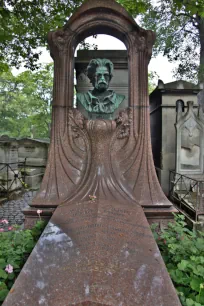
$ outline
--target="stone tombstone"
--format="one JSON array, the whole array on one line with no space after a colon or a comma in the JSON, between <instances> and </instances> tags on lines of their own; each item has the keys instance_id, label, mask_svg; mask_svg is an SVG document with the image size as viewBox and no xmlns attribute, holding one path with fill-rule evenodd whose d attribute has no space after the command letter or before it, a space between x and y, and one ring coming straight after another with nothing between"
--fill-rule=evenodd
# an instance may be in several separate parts
<instances>
[{"instance_id":1,"label":"stone tombstone","mask_svg":"<svg viewBox=\"0 0 204 306\"><path fill-rule=\"evenodd\" d=\"M177 112L177 121L176 123L177 139L176 170L180 174L192 175L197 174L203 174L203 168L204 146L204 139L203 141L204 133L204 126L203 113L201 108L200 111L199 116L196 115L193 109L193 102L189 100L188 105L188 109L186 113L182 114L182 106L178 105Z\"/></svg>"},{"instance_id":2,"label":"stone tombstone","mask_svg":"<svg viewBox=\"0 0 204 306\"><path fill-rule=\"evenodd\" d=\"M41 208L57 207L45 230L19 276L12 290L4 302L4 306L12 305L60 305L88 305L153 306L157 305L176 306L181 305L164 264L142 208L149 207L157 211L161 208L171 212L171 204L165 197L157 180L152 157L150 138L147 67L149 62L155 37L153 32L141 29L123 7L113 0L89 0L84 3L71 17L63 29L49 33L48 40L55 65L52 134L47 167L40 191L32 203L32 207ZM88 119L77 109L73 107L74 50L79 42L88 36L99 33L112 35L123 41L127 48L129 63L129 99L128 108L123 109L115 120L106 118ZM107 92L110 71L100 65L96 70L94 86L98 91Z\"/></svg>"},{"instance_id":3,"label":"stone tombstone","mask_svg":"<svg viewBox=\"0 0 204 306\"><path fill-rule=\"evenodd\" d=\"M9 166L13 169L17 169L18 167L18 144L15 138L10 138L10 137L6 135L2 135L0 138L0 163L5 164L9 164ZM5 168L1 170L6 173L6 168ZM0 167L1 168L4 166L2 165Z\"/></svg>"},{"instance_id":4,"label":"stone tombstone","mask_svg":"<svg viewBox=\"0 0 204 306\"><path fill-rule=\"evenodd\" d=\"M198 93L197 97L197 101L199 106L200 109L201 107L203 114L204 112L204 89L203 89Z\"/></svg>"},{"instance_id":5,"label":"stone tombstone","mask_svg":"<svg viewBox=\"0 0 204 306\"><path fill-rule=\"evenodd\" d=\"M44 175L45 169L47 162L48 154L49 142L48 140L34 139L27 138L23 138L18 140L19 147L18 150L18 159L19 163L26 161L25 167L22 168L22 173L25 174L25 183L32 189L39 189L41 183Z\"/></svg>"},{"instance_id":6,"label":"stone tombstone","mask_svg":"<svg viewBox=\"0 0 204 306\"><path fill-rule=\"evenodd\" d=\"M187 107L187 101L194 101L194 107L197 108L197 94L201 91L201 87L192 83L186 81L180 80L168 83L163 83L163 81L159 79L158 85L155 89L150 95L150 110L151 132L152 149L155 167L157 172L160 183L165 194L168 195L169 193L169 170L176 170L176 131L175 127L176 113L176 105L177 101L182 100L184 104L184 108L183 111L186 111Z\"/></svg>"},{"instance_id":7,"label":"stone tombstone","mask_svg":"<svg viewBox=\"0 0 204 306\"><path fill-rule=\"evenodd\" d=\"M49 141L47 140L33 139L27 138L23 138L18 140L19 147L18 150L18 161L20 162L24 162L26 158L26 164L27 166L36 167L45 167L47 163L48 153Z\"/></svg>"},{"instance_id":8,"label":"stone tombstone","mask_svg":"<svg viewBox=\"0 0 204 306\"><path fill-rule=\"evenodd\" d=\"M112 198L118 198L118 191L124 200L136 203L144 207L171 207L170 203L163 193L157 179L152 158L150 135L149 115L148 83L147 78L148 64L150 59L155 36L153 32L141 29L122 7L117 5L114 0L106 1L93 1L86 2L70 19L63 29L49 33L48 40L55 67L53 106L53 116L50 147L47 167L40 191L31 204L36 207L56 207L64 202L68 203L80 199L83 192L83 198L87 199L90 194L98 193L107 200L107 194L112 194ZM115 120L99 121L89 121L77 109L73 108L74 80L74 49L85 37L99 33L111 35L121 40L126 45L129 71L128 90L129 95L128 108L125 108ZM94 166L96 154L93 153L102 134L104 144L99 143L101 154L109 158L105 158L106 167L101 171ZM97 10L97 16L91 21L91 13ZM114 22L111 17L112 12L115 17ZM105 182L101 185L100 181L104 178ZM109 176L110 183L106 183ZM78 24L83 21L83 26Z\"/></svg>"},{"instance_id":9,"label":"stone tombstone","mask_svg":"<svg viewBox=\"0 0 204 306\"><path fill-rule=\"evenodd\" d=\"M18 144L17 140L6 135L2 135L0 138L0 191L2 192L6 192L8 188L10 192L21 187L21 182L17 179L14 180L16 174L17 175L19 176L18 169Z\"/></svg>"}]
</instances>

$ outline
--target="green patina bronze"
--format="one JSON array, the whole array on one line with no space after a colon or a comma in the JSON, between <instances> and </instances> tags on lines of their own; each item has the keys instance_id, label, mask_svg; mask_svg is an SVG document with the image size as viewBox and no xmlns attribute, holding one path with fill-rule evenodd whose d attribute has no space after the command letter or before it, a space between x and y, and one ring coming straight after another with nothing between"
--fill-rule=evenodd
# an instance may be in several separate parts
<instances>
[{"instance_id":1,"label":"green patina bronze","mask_svg":"<svg viewBox=\"0 0 204 306\"><path fill-rule=\"evenodd\" d=\"M112 78L113 64L110 60L106 59L92 59L89 64L87 68L87 75L95 89L89 91L85 93L77 93L77 104L79 108L83 107L88 113L88 119L97 118L112 119L114 112L124 100L126 96L118 94L111 90L108 90L109 84Z\"/></svg>"}]
</instances>

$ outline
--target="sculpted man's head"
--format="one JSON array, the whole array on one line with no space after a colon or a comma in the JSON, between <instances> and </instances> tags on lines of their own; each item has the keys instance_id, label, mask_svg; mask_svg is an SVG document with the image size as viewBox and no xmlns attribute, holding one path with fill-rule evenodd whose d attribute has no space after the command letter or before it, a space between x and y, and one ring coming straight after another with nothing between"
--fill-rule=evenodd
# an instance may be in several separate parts
<instances>
[{"instance_id":1,"label":"sculpted man's head","mask_svg":"<svg viewBox=\"0 0 204 306\"><path fill-rule=\"evenodd\" d=\"M99 91L99 92L103 92L107 90L112 77L113 67L114 69L113 64L110 60L106 59L92 59L89 64L87 68L87 75L95 89Z\"/></svg>"},{"instance_id":2,"label":"sculpted man's head","mask_svg":"<svg viewBox=\"0 0 204 306\"><path fill-rule=\"evenodd\" d=\"M99 118L112 119L115 111L123 101L126 97L124 95L118 94L113 90L108 90L110 81L111 81L113 74L113 63L108 59L92 59L89 63L87 70L87 75L91 82L94 88L93 90L90 90L85 93L77 93L77 106L84 114L84 111L88 112L88 118L92 119L93 118Z\"/></svg>"}]
</instances>

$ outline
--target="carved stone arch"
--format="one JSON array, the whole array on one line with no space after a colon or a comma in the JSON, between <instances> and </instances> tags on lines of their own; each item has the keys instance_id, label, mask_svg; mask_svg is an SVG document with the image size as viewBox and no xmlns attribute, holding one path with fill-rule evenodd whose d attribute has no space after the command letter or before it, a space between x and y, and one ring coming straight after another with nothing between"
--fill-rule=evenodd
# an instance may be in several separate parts
<instances>
[{"instance_id":1,"label":"carved stone arch","mask_svg":"<svg viewBox=\"0 0 204 306\"><path fill-rule=\"evenodd\" d=\"M147 31L139 27L131 16L127 12L126 10L113 0L106 1L91 0L85 2L69 20L62 30L55 31L49 33L48 40L51 50L51 54L55 61L59 59L59 54L61 54L61 63L56 63L65 69L61 73L60 81L65 83L69 78L70 82L66 83L67 89L63 91L65 96L63 102L61 97L56 96L55 103L72 106L73 88L73 60L71 64L69 59L74 57L74 50L78 44L87 37L96 34L107 34L115 37L122 41L127 47L129 66L129 86L130 92L129 105L131 106L139 104L138 98L139 100L140 85L134 76L137 75L137 71L140 67L139 75L140 73L140 83L147 86L147 80L143 78L143 74L146 78L147 64L150 59L152 47L155 39L155 34L151 31ZM137 61L144 62L142 68ZM62 88L62 83L60 85Z\"/></svg>"},{"instance_id":2,"label":"carved stone arch","mask_svg":"<svg viewBox=\"0 0 204 306\"><path fill-rule=\"evenodd\" d=\"M79 128L80 116L77 111L72 109L73 101L73 93L74 51L78 43L86 37L95 34L109 34L121 40L127 47L129 66L129 107L128 116L132 118L128 121L129 131L121 134L130 135L126 140L126 147L123 153L117 152L116 156L111 157L111 171L118 189L124 194L124 198L128 197L135 200L138 205L151 207L157 205L170 207L171 204L164 195L157 179L152 156L150 134L149 102L148 91L148 66L155 37L155 33L140 28L124 8L113 0L106 1L100 0L88 0L73 15L62 29L49 33L48 40L52 56L54 60L53 114L51 143L47 167L40 191L33 201L33 206L56 206L76 195L90 174L91 155L90 150L90 144L87 138L86 132L83 128ZM79 147L79 143L77 139L81 139L82 151ZM121 128L125 124L122 120L118 127ZM128 190L124 182L128 182ZM116 157L118 162L114 165Z\"/></svg>"}]
</instances>

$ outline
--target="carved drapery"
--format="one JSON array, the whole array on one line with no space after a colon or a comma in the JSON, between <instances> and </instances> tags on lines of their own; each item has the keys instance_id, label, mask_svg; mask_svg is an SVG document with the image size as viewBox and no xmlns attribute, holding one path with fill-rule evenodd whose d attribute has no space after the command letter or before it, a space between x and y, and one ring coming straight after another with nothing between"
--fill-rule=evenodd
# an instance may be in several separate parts
<instances>
[{"instance_id":1,"label":"carved drapery","mask_svg":"<svg viewBox=\"0 0 204 306\"><path fill-rule=\"evenodd\" d=\"M40 191L34 200L32 205L54 207L60 204L76 200L87 199L90 194L96 194L100 197L120 201L130 201L142 206L153 206L158 205L163 207L171 205L164 195L157 179L152 156L150 134L148 88L148 73L147 69L155 37L153 32L142 30L120 5L111 0L106 1L91 0L82 5L79 9L70 19L64 29L49 33L48 40L54 62L54 81L52 131L50 149L47 167ZM129 108L121 113L117 121L105 120L86 121L77 110L73 109L73 93L74 51L78 43L87 36L101 33L109 34L123 41L127 48L129 65ZM99 160L99 149L101 144L96 137L96 131L106 144L101 150L105 155L103 160Z\"/></svg>"}]
</instances>

